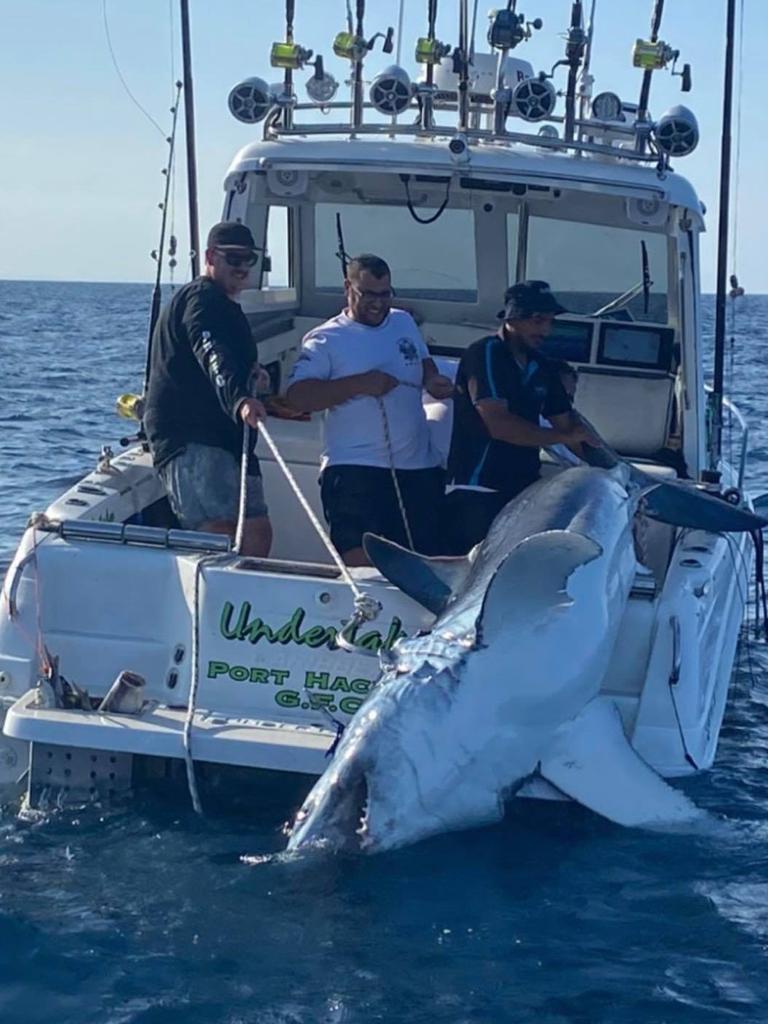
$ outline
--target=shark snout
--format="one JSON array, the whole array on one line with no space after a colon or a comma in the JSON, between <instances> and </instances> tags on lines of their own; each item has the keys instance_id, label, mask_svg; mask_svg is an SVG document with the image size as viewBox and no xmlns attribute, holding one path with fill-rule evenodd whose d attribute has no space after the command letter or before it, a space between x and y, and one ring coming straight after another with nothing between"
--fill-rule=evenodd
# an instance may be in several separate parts
<instances>
[{"instance_id":1,"label":"shark snout","mask_svg":"<svg viewBox=\"0 0 768 1024\"><path fill-rule=\"evenodd\" d=\"M342 769L325 776L315 785L297 814L290 832L288 850L296 851L312 847L341 852L358 852L362 849L366 819L368 792L366 775L361 766L348 762Z\"/></svg>"}]
</instances>

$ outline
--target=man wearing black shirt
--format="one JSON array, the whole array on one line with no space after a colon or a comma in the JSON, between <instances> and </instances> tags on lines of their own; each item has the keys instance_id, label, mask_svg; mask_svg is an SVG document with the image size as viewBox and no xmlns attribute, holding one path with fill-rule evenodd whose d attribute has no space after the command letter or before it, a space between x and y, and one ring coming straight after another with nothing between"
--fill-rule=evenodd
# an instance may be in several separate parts
<instances>
[{"instance_id":1,"label":"man wearing black shirt","mask_svg":"<svg viewBox=\"0 0 768 1024\"><path fill-rule=\"evenodd\" d=\"M257 258L253 235L244 224L223 221L212 228L207 239L204 274L181 288L161 313L153 335L144 419L144 427L155 464L168 493L171 506L183 528L234 535L238 511L243 424L255 429L266 413L262 404L251 396L252 376L258 373L257 351L247 319L236 301ZM252 451L249 460L246 514L243 535L243 553L258 556L268 555L272 534L264 498L258 461Z\"/></svg>"},{"instance_id":2,"label":"man wearing black shirt","mask_svg":"<svg viewBox=\"0 0 768 1024\"><path fill-rule=\"evenodd\" d=\"M505 306L499 314L502 324L498 333L475 341L462 356L456 379L452 435L448 466L448 507L455 537L455 553L464 553L484 538L494 518L506 503L540 476L540 447L560 443L577 448L582 443L598 443L594 435L576 419L556 368L536 349L550 332L555 315L565 311L543 281L524 281L506 289ZM542 415L552 424L551 428L539 426Z\"/></svg>"}]
</instances>

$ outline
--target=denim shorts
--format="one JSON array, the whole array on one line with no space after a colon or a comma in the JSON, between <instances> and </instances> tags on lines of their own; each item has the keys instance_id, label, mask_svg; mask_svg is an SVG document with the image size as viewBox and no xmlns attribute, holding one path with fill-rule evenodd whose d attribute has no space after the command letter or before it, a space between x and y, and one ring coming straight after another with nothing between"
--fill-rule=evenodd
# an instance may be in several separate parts
<instances>
[{"instance_id":1,"label":"denim shorts","mask_svg":"<svg viewBox=\"0 0 768 1024\"><path fill-rule=\"evenodd\" d=\"M157 470L167 492L172 509L183 529L196 530L207 521L218 520L233 522L237 521L240 493L240 464L233 454L220 448L190 442L184 450ZM248 475L247 483L246 518L267 517L268 511L265 503L261 476Z\"/></svg>"}]
</instances>

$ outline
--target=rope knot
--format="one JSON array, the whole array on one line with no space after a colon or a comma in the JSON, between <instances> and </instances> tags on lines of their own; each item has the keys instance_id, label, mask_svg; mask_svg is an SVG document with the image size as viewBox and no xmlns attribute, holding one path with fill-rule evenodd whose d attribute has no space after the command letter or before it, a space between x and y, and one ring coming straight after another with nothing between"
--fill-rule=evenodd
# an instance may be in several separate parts
<instances>
[{"instance_id":1,"label":"rope knot","mask_svg":"<svg viewBox=\"0 0 768 1024\"><path fill-rule=\"evenodd\" d=\"M368 595L360 594L355 598L354 605L354 617L359 622L368 622L374 620L381 611L382 607L381 603L377 600Z\"/></svg>"}]
</instances>

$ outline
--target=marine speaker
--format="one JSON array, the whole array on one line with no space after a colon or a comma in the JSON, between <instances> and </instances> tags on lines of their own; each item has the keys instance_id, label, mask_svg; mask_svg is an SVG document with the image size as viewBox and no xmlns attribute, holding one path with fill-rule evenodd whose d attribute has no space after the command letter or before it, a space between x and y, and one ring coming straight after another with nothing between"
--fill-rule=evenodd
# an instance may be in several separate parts
<instances>
[{"instance_id":1,"label":"marine speaker","mask_svg":"<svg viewBox=\"0 0 768 1024\"><path fill-rule=\"evenodd\" d=\"M396 115L405 111L410 105L414 90L410 78L404 69L395 64L387 68L374 78L369 91L369 99L374 108L381 113L389 115Z\"/></svg>"},{"instance_id":2,"label":"marine speaker","mask_svg":"<svg viewBox=\"0 0 768 1024\"><path fill-rule=\"evenodd\" d=\"M247 124L255 124L264 119L274 103L274 97L271 89L263 79L256 77L245 80L234 87L229 94L228 101L229 110L236 119Z\"/></svg>"},{"instance_id":3,"label":"marine speaker","mask_svg":"<svg viewBox=\"0 0 768 1024\"><path fill-rule=\"evenodd\" d=\"M659 149L671 156L683 156L693 152L699 142L699 129L695 115L686 107L679 105L671 108L659 119L654 130L654 137Z\"/></svg>"},{"instance_id":4,"label":"marine speaker","mask_svg":"<svg viewBox=\"0 0 768 1024\"><path fill-rule=\"evenodd\" d=\"M533 122L542 120L550 116L555 108L556 100L556 90L549 79L531 78L519 82L514 88L512 94L512 111L525 120Z\"/></svg>"}]
</instances>

